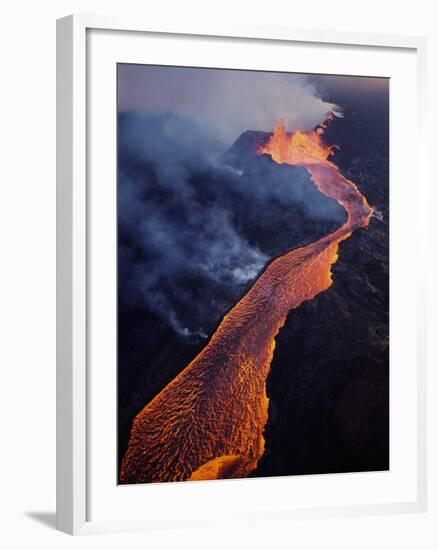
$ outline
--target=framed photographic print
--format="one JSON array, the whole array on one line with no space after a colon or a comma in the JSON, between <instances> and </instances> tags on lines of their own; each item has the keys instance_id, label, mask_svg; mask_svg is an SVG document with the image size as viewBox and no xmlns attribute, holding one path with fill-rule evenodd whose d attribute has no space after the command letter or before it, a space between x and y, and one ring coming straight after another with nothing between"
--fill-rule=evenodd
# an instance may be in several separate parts
<instances>
[{"instance_id":1,"label":"framed photographic print","mask_svg":"<svg viewBox=\"0 0 438 550\"><path fill-rule=\"evenodd\" d=\"M424 40L416 38L267 29L152 29L134 22L72 15L58 21L58 235L57 500L58 528L72 534L235 521L424 510L426 505L425 426L425 327L422 235L425 181L422 158L422 123L424 115Z\"/></svg>"}]
</instances>

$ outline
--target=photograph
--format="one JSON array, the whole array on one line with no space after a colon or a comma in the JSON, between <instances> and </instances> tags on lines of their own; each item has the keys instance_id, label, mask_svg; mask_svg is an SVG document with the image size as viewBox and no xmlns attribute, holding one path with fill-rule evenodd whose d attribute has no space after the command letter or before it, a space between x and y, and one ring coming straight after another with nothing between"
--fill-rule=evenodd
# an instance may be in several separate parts
<instances>
[{"instance_id":1,"label":"photograph","mask_svg":"<svg viewBox=\"0 0 438 550\"><path fill-rule=\"evenodd\" d=\"M427 0L403 8L393 0L359 7L351 2L222 1L202 9L198 0L146 2L20 0L4 4L2 42L3 228L2 259L3 365L2 549L83 550L133 548L157 550L289 550L379 550L388 540L395 550L437 550L438 500L438 400L434 395L438 357L438 266L434 220L438 194L434 168L438 117L438 21Z\"/></svg>"},{"instance_id":2,"label":"photograph","mask_svg":"<svg viewBox=\"0 0 438 550\"><path fill-rule=\"evenodd\" d=\"M377 77L117 63L117 399L118 485L384 471L389 469L389 374L389 78Z\"/></svg>"}]
</instances>

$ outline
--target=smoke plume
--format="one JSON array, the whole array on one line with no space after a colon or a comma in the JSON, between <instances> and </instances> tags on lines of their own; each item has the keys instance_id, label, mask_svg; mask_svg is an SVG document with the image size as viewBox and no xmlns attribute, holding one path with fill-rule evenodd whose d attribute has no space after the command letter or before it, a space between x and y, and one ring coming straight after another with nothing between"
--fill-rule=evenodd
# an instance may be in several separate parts
<instances>
[{"instance_id":1,"label":"smoke plume","mask_svg":"<svg viewBox=\"0 0 438 550\"><path fill-rule=\"evenodd\" d=\"M273 128L278 119L283 118L288 132L296 129L309 130L324 119L329 111L339 112L339 106L324 101L317 95L315 84L304 75L298 74L218 69L168 67L122 64L119 68L118 83L119 111L133 110L146 113L177 112L198 121L202 126L214 128L215 137L229 147L242 132L249 129L267 131Z\"/></svg>"}]
</instances>

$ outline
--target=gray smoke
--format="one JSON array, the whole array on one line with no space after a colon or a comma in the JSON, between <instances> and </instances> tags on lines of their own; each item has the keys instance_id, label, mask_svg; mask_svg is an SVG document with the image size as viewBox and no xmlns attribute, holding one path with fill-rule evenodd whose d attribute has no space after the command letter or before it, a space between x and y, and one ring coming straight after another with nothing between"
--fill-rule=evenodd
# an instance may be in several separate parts
<instances>
[{"instance_id":1,"label":"gray smoke","mask_svg":"<svg viewBox=\"0 0 438 550\"><path fill-rule=\"evenodd\" d=\"M251 245L235 228L231 211L216 203L208 203L200 194L193 176L211 169L209 160L217 150L217 144L198 128L182 117L144 117L137 115L126 115L119 128L119 194L118 198L119 218L119 273L123 301L129 305L142 301L157 315L167 320L176 332L184 336L206 336L203 325L206 313L200 306L199 293L203 292L206 299L212 301L212 316L226 304L220 296L228 293L235 297L244 284L255 277L268 259L257 247Z\"/></svg>"}]
</instances>

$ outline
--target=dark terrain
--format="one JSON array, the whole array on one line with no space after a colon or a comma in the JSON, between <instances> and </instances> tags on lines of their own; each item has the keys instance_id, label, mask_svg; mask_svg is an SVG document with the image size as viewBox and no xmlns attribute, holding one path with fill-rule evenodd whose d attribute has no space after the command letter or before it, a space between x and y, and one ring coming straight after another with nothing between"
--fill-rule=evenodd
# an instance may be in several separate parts
<instances>
[{"instance_id":1,"label":"dark terrain","mask_svg":"<svg viewBox=\"0 0 438 550\"><path fill-rule=\"evenodd\" d=\"M197 226L184 244L185 258L169 277L164 271L158 273L152 286L144 291L141 282L168 251L159 251L137 241L137 233L151 203L163 205L173 215L168 218L179 236L185 220L176 190L161 183L169 176L140 150L132 151L129 139L134 115L125 112L119 118L119 189L127 177L136 201L119 201L119 319L118 364L119 458L123 456L129 437L132 420L139 411L199 353L223 316L248 289L266 262L290 249L307 244L332 231L345 221L345 213L338 204L319 193L304 169L273 163L268 157L256 155L256 148L269 138L269 133L245 132L214 166L202 158L185 156L179 161L184 167L183 185L193 203L213 221L218 212L227 212L227 221L244 243L250 277L237 278L232 275L239 266L239 254L230 257L220 276L203 269L198 257L203 248L190 245L204 225ZM389 215L388 158L388 108L386 96L376 94L372 100L355 97L335 98L344 108L345 118L335 120L328 130L325 139L340 146L334 160L345 176L355 182L377 212L367 229L358 230L340 246L339 260L333 267L333 285L329 290L292 312L276 340L276 347L267 386L270 401L269 418L265 431L266 451L252 476L264 476L379 470L389 468L389 279L388 236ZM152 122L144 120L136 131L146 133ZM205 249L211 251L216 245L213 234ZM197 219L197 211L187 213L188 219ZM186 335L174 327L187 327ZM163 121L153 121L154 129ZM158 304L152 296L161 296Z\"/></svg>"},{"instance_id":2,"label":"dark terrain","mask_svg":"<svg viewBox=\"0 0 438 550\"><path fill-rule=\"evenodd\" d=\"M344 175L355 182L377 212L367 229L360 229L340 245L339 259L333 268L333 285L329 290L292 312L276 340L277 345L267 384L267 392L270 399L269 419L265 430L266 452L253 475L260 476L382 470L389 469L389 175L388 152L388 104L377 96L375 104L349 100L344 119L338 119L326 132L326 141L341 145L334 159Z\"/></svg>"}]
</instances>

